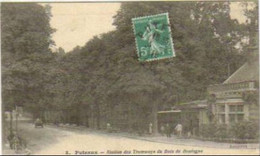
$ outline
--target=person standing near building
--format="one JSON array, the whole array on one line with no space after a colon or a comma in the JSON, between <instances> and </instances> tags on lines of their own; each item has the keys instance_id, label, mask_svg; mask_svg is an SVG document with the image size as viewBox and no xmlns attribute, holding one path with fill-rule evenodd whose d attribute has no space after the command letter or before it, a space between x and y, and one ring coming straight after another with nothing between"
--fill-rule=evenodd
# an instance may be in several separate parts
<instances>
[{"instance_id":1,"label":"person standing near building","mask_svg":"<svg viewBox=\"0 0 260 156\"><path fill-rule=\"evenodd\" d=\"M181 137L182 135L182 126L179 122L176 127L175 128L175 129L177 133L177 135Z\"/></svg>"},{"instance_id":2,"label":"person standing near building","mask_svg":"<svg viewBox=\"0 0 260 156\"><path fill-rule=\"evenodd\" d=\"M107 123L107 130L110 134L112 131L112 129L110 123Z\"/></svg>"},{"instance_id":3,"label":"person standing near building","mask_svg":"<svg viewBox=\"0 0 260 156\"><path fill-rule=\"evenodd\" d=\"M153 126L151 122L150 121L149 128L149 134L152 134L152 126Z\"/></svg>"},{"instance_id":4,"label":"person standing near building","mask_svg":"<svg viewBox=\"0 0 260 156\"><path fill-rule=\"evenodd\" d=\"M165 132L165 128L163 124L162 124L160 128L160 131L162 135L163 136Z\"/></svg>"}]
</instances>

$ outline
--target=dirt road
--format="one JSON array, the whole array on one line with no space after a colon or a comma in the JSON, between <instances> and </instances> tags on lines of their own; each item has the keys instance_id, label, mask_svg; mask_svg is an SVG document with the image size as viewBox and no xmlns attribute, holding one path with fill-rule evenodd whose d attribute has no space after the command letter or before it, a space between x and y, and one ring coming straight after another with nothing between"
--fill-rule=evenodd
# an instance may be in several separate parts
<instances>
[{"instance_id":1,"label":"dirt road","mask_svg":"<svg viewBox=\"0 0 260 156\"><path fill-rule=\"evenodd\" d=\"M27 139L28 145L33 154L147 154L169 154L171 155L176 154L180 155L181 154L241 154L259 154L259 149L242 149L238 146L231 149L215 148L208 148L199 146L181 145L177 145L164 143L160 143L129 138L103 133L98 133L90 131L80 131L66 130L59 128L51 127L47 126L43 128L34 128L32 124L25 123L20 125L20 133Z\"/></svg>"}]
</instances>

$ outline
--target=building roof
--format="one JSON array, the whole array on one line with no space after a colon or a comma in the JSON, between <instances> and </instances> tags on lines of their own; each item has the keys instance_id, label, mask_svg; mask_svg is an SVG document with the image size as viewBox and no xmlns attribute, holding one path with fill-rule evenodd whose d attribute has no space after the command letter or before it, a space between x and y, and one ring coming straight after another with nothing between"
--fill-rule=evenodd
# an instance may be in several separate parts
<instances>
[{"instance_id":1,"label":"building roof","mask_svg":"<svg viewBox=\"0 0 260 156\"><path fill-rule=\"evenodd\" d=\"M185 102L187 103L181 103L177 105L181 105L194 104L203 104L207 103L207 100L194 100L196 101Z\"/></svg>"},{"instance_id":2,"label":"building roof","mask_svg":"<svg viewBox=\"0 0 260 156\"><path fill-rule=\"evenodd\" d=\"M223 83L223 84L236 83L248 81L258 81L259 79L259 62L257 61L253 61L255 62L248 63L248 62L246 63L242 66L236 71L226 80Z\"/></svg>"},{"instance_id":3,"label":"building roof","mask_svg":"<svg viewBox=\"0 0 260 156\"><path fill-rule=\"evenodd\" d=\"M207 100L198 100L189 102L185 103L181 103L176 105L171 109L181 109L179 110L186 109L191 109L202 108L206 108L207 106Z\"/></svg>"}]
</instances>

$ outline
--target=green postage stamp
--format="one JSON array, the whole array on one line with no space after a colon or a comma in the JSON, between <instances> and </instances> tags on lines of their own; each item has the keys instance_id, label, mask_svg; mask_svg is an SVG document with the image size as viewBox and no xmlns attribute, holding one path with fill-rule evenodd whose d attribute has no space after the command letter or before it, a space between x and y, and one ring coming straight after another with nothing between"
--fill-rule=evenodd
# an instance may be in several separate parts
<instances>
[{"instance_id":1,"label":"green postage stamp","mask_svg":"<svg viewBox=\"0 0 260 156\"><path fill-rule=\"evenodd\" d=\"M136 43L137 52L139 59L139 61L150 61L168 58L173 57L175 57L175 53L172 40L168 13L162 13L164 14L160 14L149 16L134 18L132 20Z\"/></svg>"}]
</instances>

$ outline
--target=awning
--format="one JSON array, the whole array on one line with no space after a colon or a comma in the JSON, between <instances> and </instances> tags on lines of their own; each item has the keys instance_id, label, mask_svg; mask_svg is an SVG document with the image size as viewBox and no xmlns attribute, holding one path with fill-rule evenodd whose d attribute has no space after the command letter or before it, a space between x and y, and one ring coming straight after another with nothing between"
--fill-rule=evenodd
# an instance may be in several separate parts
<instances>
[{"instance_id":1,"label":"awning","mask_svg":"<svg viewBox=\"0 0 260 156\"><path fill-rule=\"evenodd\" d=\"M224 99L226 100L222 99L224 100L218 100L217 99L216 104L242 104L245 102L241 99Z\"/></svg>"},{"instance_id":2,"label":"awning","mask_svg":"<svg viewBox=\"0 0 260 156\"><path fill-rule=\"evenodd\" d=\"M180 110L171 110L167 111L160 111L157 113L180 113L182 111Z\"/></svg>"}]
</instances>

